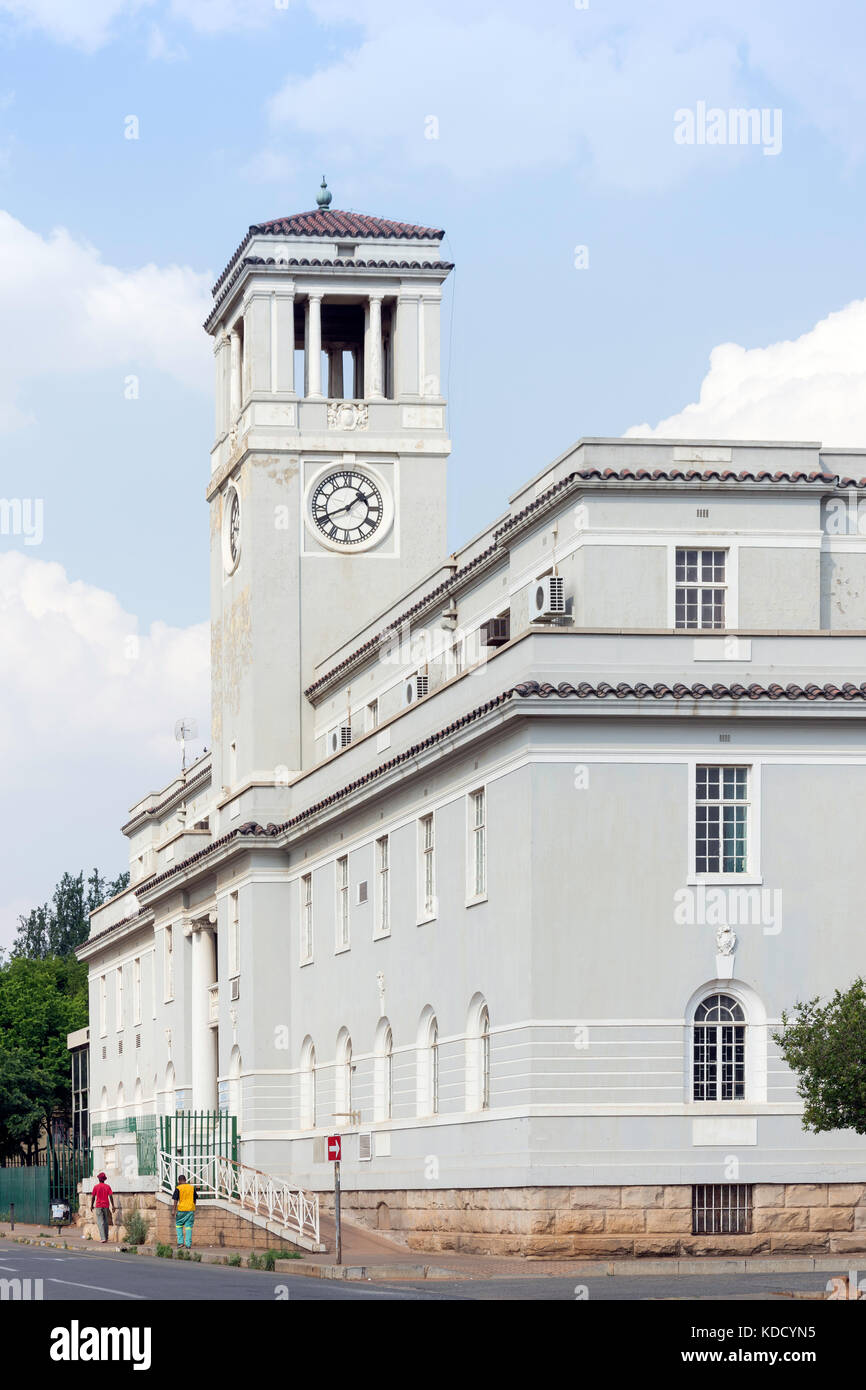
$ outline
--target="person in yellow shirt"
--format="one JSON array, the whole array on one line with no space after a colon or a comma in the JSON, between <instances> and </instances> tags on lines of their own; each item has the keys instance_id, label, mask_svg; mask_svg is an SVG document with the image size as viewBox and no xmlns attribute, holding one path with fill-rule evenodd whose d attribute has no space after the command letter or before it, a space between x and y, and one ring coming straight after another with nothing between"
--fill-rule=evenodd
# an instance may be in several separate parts
<instances>
[{"instance_id":1,"label":"person in yellow shirt","mask_svg":"<svg viewBox=\"0 0 866 1390\"><path fill-rule=\"evenodd\" d=\"M197 1198L197 1192L194 1186L188 1182L184 1174L180 1174L178 1178L178 1184L172 1195L173 1205L173 1213L175 1218L178 1248L190 1248L191 1244Z\"/></svg>"}]
</instances>

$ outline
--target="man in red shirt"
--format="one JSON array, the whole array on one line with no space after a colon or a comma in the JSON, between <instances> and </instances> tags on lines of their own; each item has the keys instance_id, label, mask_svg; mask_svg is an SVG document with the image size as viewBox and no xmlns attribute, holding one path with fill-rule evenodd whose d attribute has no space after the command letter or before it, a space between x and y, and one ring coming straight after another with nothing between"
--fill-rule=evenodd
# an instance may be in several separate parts
<instances>
[{"instance_id":1,"label":"man in red shirt","mask_svg":"<svg viewBox=\"0 0 866 1390\"><path fill-rule=\"evenodd\" d=\"M96 1207L96 1219L101 1243L107 1243L108 1239L109 1219L109 1211L114 1211L114 1202L112 1190L106 1181L106 1174L102 1172L98 1174L98 1179L92 1190L90 1210L93 1211Z\"/></svg>"}]
</instances>

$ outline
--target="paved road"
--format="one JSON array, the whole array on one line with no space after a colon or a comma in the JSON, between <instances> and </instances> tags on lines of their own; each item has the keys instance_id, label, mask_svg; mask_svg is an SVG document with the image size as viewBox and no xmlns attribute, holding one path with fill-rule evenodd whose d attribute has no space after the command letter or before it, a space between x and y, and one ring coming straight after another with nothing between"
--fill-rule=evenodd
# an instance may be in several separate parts
<instances>
[{"instance_id":1,"label":"paved road","mask_svg":"<svg viewBox=\"0 0 866 1390\"><path fill-rule=\"evenodd\" d=\"M573 1301L578 1297L592 1301L769 1299L780 1290L824 1290L829 1274L822 1272L799 1274L592 1277L570 1278L533 1277L489 1280L402 1282L387 1284L331 1280L112 1254L79 1254L0 1242L0 1279L42 1279L45 1301L101 1302L114 1301L131 1304L143 1301L180 1298L196 1301L274 1301L287 1296L292 1301L344 1300L391 1301L496 1300Z\"/></svg>"}]
</instances>

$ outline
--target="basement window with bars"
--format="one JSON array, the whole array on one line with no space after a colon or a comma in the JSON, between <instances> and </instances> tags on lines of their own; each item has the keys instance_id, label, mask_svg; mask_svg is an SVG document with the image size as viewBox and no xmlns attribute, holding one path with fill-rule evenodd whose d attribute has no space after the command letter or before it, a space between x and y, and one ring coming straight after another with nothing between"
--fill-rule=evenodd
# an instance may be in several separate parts
<instances>
[{"instance_id":1,"label":"basement window with bars","mask_svg":"<svg viewBox=\"0 0 866 1390\"><path fill-rule=\"evenodd\" d=\"M692 1235L749 1234L752 1228L752 1184L700 1184L692 1187Z\"/></svg>"}]
</instances>

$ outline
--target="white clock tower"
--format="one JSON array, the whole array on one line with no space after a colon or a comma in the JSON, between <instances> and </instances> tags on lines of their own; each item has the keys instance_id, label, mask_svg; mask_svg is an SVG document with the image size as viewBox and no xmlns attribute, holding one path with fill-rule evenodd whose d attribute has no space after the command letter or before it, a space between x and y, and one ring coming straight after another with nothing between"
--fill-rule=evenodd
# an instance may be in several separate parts
<instances>
[{"instance_id":1,"label":"white clock tower","mask_svg":"<svg viewBox=\"0 0 866 1390\"><path fill-rule=\"evenodd\" d=\"M440 317L442 286L452 267L439 256L443 231L333 209L324 179L316 210L251 227L214 287L214 306L205 326L216 344L216 432L208 497L211 506L212 730L215 785L225 789L226 816L263 819L286 806L279 787L310 761L311 731L306 727L304 691L320 662L439 564L446 548L446 463L450 451L440 376Z\"/></svg>"}]
</instances>

